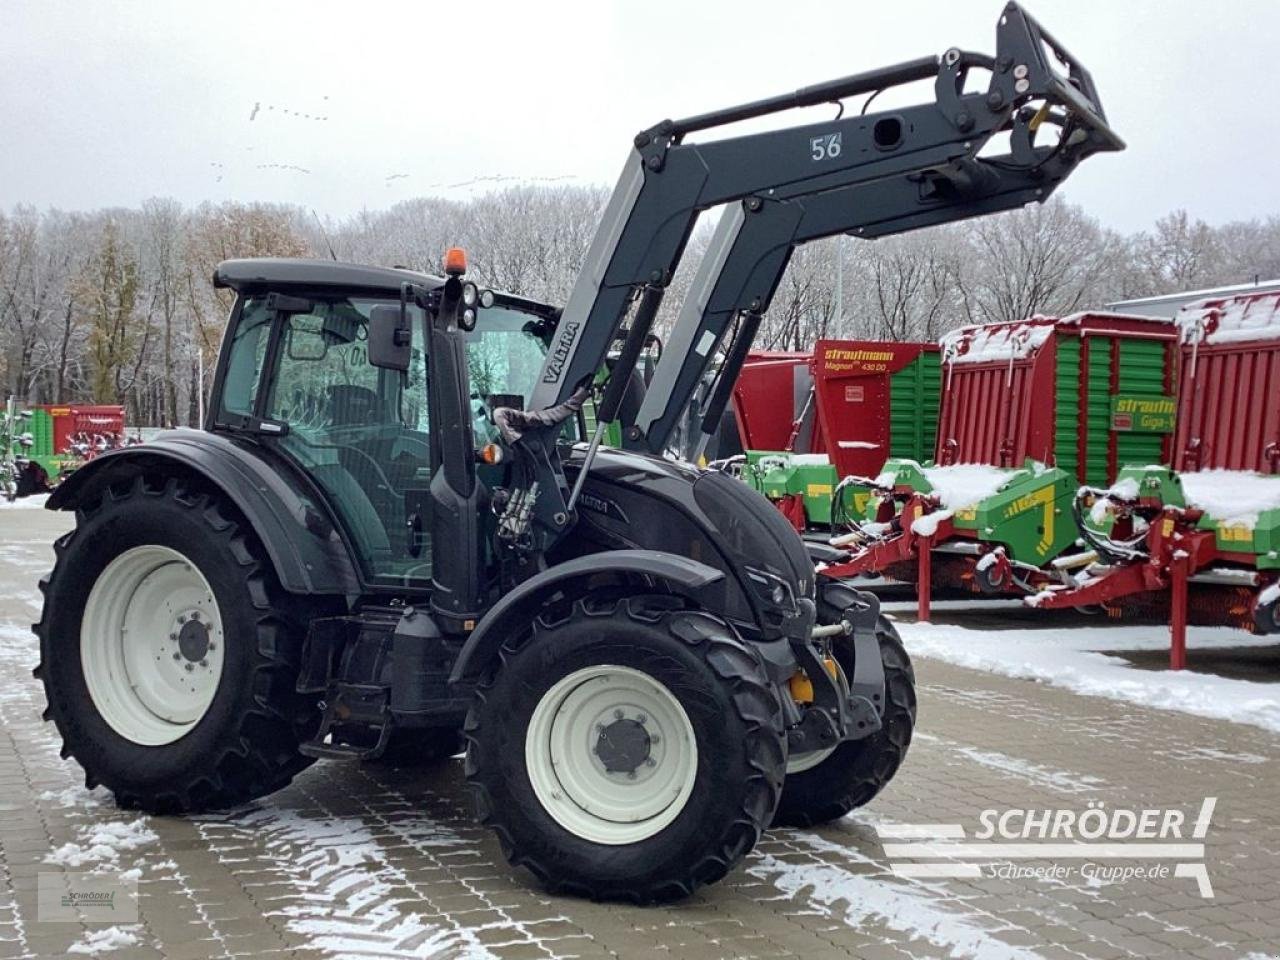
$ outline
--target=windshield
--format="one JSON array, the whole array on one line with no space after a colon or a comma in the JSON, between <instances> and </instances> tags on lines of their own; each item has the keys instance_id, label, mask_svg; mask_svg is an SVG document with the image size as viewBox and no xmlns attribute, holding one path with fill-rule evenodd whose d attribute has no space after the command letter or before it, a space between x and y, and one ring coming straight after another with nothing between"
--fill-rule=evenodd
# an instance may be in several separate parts
<instances>
[{"instance_id":1,"label":"windshield","mask_svg":"<svg viewBox=\"0 0 1280 960\"><path fill-rule=\"evenodd\" d=\"M474 393L482 397L494 394L516 394L527 400L541 370L546 349L542 334L543 323L540 318L524 312L500 306L480 310L476 329L466 335L471 386Z\"/></svg>"},{"instance_id":2,"label":"windshield","mask_svg":"<svg viewBox=\"0 0 1280 960\"><path fill-rule=\"evenodd\" d=\"M490 396L506 395L511 398L502 400L502 405L513 405L517 396L521 407L527 404L541 371L546 350L546 337L550 323L535 315L502 305L480 310L475 330L466 335L473 418L477 444L482 445L497 438L496 429L489 420Z\"/></svg>"}]
</instances>

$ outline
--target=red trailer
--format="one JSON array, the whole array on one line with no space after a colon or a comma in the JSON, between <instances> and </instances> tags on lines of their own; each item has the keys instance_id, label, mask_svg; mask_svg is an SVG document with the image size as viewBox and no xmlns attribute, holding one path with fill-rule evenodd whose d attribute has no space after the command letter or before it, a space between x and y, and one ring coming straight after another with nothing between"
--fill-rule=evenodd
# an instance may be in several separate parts
<instances>
[{"instance_id":1,"label":"red trailer","mask_svg":"<svg viewBox=\"0 0 1280 960\"><path fill-rule=\"evenodd\" d=\"M1169 428L1141 429L1129 419L1131 398L1172 397L1177 335L1167 319L1088 311L1062 318L1038 316L1019 323L964 328L945 338L944 385L936 457L939 464L982 464L1013 468L1028 459L1062 468L1082 483L1110 482L1121 464L1136 462L1168 462L1170 450Z\"/></svg>"},{"instance_id":2,"label":"red trailer","mask_svg":"<svg viewBox=\"0 0 1280 960\"><path fill-rule=\"evenodd\" d=\"M812 367L815 386L815 403L822 435L832 439L827 449L839 477L876 477L889 457L923 458L934 446L940 385L939 347L932 343L823 340L816 342Z\"/></svg>"},{"instance_id":3,"label":"red trailer","mask_svg":"<svg viewBox=\"0 0 1280 960\"><path fill-rule=\"evenodd\" d=\"M124 407L119 405L65 405L42 405L39 409L45 410L51 419L53 451L59 455L68 451L74 438L80 435L124 438Z\"/></svg>"},{"instance_id":4,"label":"red trailer","mask_svg":"<svg viewBox=\"0 0 1280 960\"><path fill-rule=\"evenodd\" d=\"M1235 626L1261 633L1280 633L1280 294L1270 293L1209 300L1183 309L1177 319L1180 335L1180 387L1172 469L1133 463L1109 489L1085 488L1078 494L1076 512L1089 511L1094 522L1110 524L1106 533L1084 530L1100 559L1074 587L1052 589L1029 599L1036 606L1048 608L1099 604L1119 614L1126 608L1167 608L1171 619L1171 667L1185 665L1185 628L1189 622Z\"/></svg>"},{"instance_id":5,"label":"red trailer","mask_svg":"<svg viewBox=\"0 0 1280 960\"><path fill-rule=\"evenodd\" d=\"M812 354L787 352L752 353L735 384L734 399L744 450L768 450L827 454L838 477L875 477L889 456L920 457L933 449L939 388L939 349L936 344L845 340L818 340Z\"/></svg>"},{"instance_id":6,"label":"red trailer","mask_svg":"<svg viewBox=\"0 0 1280 960\"><path fill-rule=\"evenodd\" d=\"M933 466L892 459L877 482L881 497L874 521L848 537L855 549L848 560L828 566L824 575L838 577L878 573L917 583L921 619L927 619L930 587L935 584L981 592L1027 593L1056 576L1049 565L1074 545L1079 535L1069 513L1075 492L1081 483L1110 483L1122 463L1168 462L1173 424L1176 329L1167 319L1089 312L1059 318L1036 316L1024 321L965 327L943 337L942 399Z\"/></svg>"}]
</instances>

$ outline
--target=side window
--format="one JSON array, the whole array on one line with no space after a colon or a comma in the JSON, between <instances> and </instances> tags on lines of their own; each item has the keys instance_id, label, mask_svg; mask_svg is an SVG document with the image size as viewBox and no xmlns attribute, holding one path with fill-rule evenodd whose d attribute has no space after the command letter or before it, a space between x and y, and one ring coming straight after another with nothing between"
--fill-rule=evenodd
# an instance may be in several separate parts
<instances>
[{"instance_id":1,"label":"side window","mask_svg":"<svg viewBox=\"0 0 1280 960\"><path fill-rule=\"evenodd\" d=\"M425 584L430 577L429 522L429 435L426 357L422 339L423 316L417 310L412 320L411 368L406 372L379 369L368 362L368 317L377 300L357 298L326 300L316 298L310 312L282 317L272 385L266 405L266 417L289 424L287 432L277 442L322 489L355 549L366 576L374 583L415 586Z\"/></svg>"},{"instance_id":2,"label":"side window","mask_svg":"<svg viewBox=\"0 0 1280 960\"><path fill-rule=\"evenodd\" d=\"M247 416L252 415L270 336L272 314L266 308L265 298L251 298L245 302L231 339L222 396L222 410L229 413Z\"/></svg>"},{"instance_id":3,"label":"side window","mask_svg":"<svg viewBox=\"0 0 1280 960\"><path fill-rule=\"evenodd\" d=\"M389 384L393 397L382 391L380 381L383 372L368 363L366 346L367 328L362 318L348 302L317 304L312 314L290 314L284 319L276 378L266 416L289 423L292 430L322 430L338 427L356 427L375 422L390 423L398 414L387 401L399 401L400 384Z\"/></svg>"}]
</instances>

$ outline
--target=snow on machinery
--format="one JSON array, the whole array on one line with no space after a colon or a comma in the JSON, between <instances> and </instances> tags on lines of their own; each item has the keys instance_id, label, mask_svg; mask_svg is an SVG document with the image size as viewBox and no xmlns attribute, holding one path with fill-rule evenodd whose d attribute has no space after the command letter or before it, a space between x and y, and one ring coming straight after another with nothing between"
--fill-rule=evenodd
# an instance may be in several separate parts
<instances>
[{"instance_id":1,"label":"snow on machinery","mask_svg":"<svg viewBox=\"0 0 1280 960\"><path fill-rule=\"evenodd\" d=\"M874 490L864 518L849 518L850 533L832 539L850 555L825 565L823 576L842 577L877 573L916 583L920 618L928 619L931 587L941 585L987 593L1033 593L1048 582L1070 580L1070 570L1090 559L1071 550L1080 538L1071 507L1079 484L1109 484L1124 463L1168 462L1173 427L1176 332L1169 320L1104 313L1083 313L1061 318L1035 317L1025 321L964 327L942 338L943 390L934 463L891 459L873 481L855 477L846 482Z\"/></svg>"},{"instance_id":2,"label":"snow on machinery","mask_svg":"<svg viewBox=\"0 0 1280 960\"><path fill-rule=\"evenodd\" d=\"M1130 461L1110 487L1087 485L1078 490L1074 508L1096 559L1073 586L1051 586L1026 601L1043 609L1099 604L1116 613L1135 608L1168 612L1171 626L1171 668L1185 667L1187 622L1233 626L1263 634L1280 633L1280 294L1268 293L1208 300L1181 310L1176 318L1180 342L1180 387L1172 468Z\"/></svg>"},{"instance_id":3,"label":"snow on machinery","mask_svg":"<svg viewBox=\"0 0 1280 960\"><path fill-rule=\"evenodd\" d=\"M925 460L934 448L940 387L938 348L934 344L855 340L819 340L812 354L757 354L748 359L734 387L734 403L745 451L740 467L741 477L778 506L797 530L831 532L833 513L862 512L870 492L865 489L841 487L842 504L832 504L841 477L878 475L888 457ZM788 417L787 397L795 412Z\"/></svg>"},{"instance_id":4,"label":"snow on machinery","mask_svg":"<svg viewBox=\"0 0 1280 960\"><path fill-rule=\"evenodd\" d=\"M775 508L736 481L664 457L671 431L727 329L738 321L700 431L718 427L729 390L793 244L848 229L882 236L1023 205L1044 198L1089 155L1124 147L1107 125L1089 74L1013 2L998 22L996 57L955 50L678 121L665 121L637 135L563 311L464 282L465 256L452 251L443 277L326 261L230 260L216 268L215 283L236 291L204 428L103 455L68 479L49 499L50 508L75 510L77 528L58 540L39 625L40 677L66 753L125 804L169 813L238 805L282 787L313 759L378 760L397 744L421 761L453 755L466 740L468 780L480 819L499 835L505 855L557 891L640 901L678 898L732 870L771 822L824 823L873 798L901 765L915 720L911 664L875 598L834 581L816 585L811 555ZM622 421L624 451L602 447L699 214L729 205L634 419ZM935 96L917 105L690 143L698 131L931 79ZM598 371L620 340L589 443L577 445L579 415ZM503 361L474 368L475 337L501 336ZM1009 153L986 155L993 136L1009 133ZM765 248L739 260L744 238Z\"/></svg>"}]
</instances>

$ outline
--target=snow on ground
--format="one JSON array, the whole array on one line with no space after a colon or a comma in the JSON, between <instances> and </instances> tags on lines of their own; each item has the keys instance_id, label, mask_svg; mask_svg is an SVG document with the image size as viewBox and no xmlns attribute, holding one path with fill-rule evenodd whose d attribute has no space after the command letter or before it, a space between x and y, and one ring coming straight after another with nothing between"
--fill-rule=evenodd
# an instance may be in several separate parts
<instances>
[{"instance_id":1,"label":"snow on ground","mask_svg":"<svg viewBox=\"0 0 1280 960\"><path fill-rule=\"evenodd\" d=\"M54 802L60 808L86 810L105 806L109 801L109 795L104 788L87 789L82 785L74 785L60 790L49 790L40 794L39 799Z\"/></svg>"},{"instance_id":2,"label":"snow on ground","mask_svg":"<svg viewBox=\"0 0 1280 960\"><path fill-rule=\"evenodd\" d=\"M408 847L419 861L442 869L444 863L481 857L475 843L444 825L410 812L383 820L373 828L391 835L389 841L377 838L365 818L305 815L269 799L264 805L229 814L208 814L194 820L203 839L227 862L242 863L242 847L265 845L271 865L299 895L279 897L271 910L314 951L344 956L420 957L447 956L468 960L494 957L485 943L524 942L550 956L555 951L544 947L538 926L558 924L566 919L553 910L540 920L518 919L462 881L491 919L471 925L436 910L427 891L398 862L401 850ZM434 916L420 916L419 904L425 904Z\"/></svg>"},{"instance_id":3,"label":"snow on ground","mask_svg":"<svg viewBox=\"0 0 1280 960\"><path fill-rule=\"evenodd\" d=\"M0 510L39 509L43 509L49 497L49 494L39 494L25 497L21 497L11 502L0 496Z\"/></svg>"},{"instance_id":4,"label":"snow on ground","mask_svg":"<svg viewBox=\"0 0 1280 960\"><path fill-rule=\"evenodd\" d=\"M80 842L68 842L47 855L44 862L59 866L78 868L90 865L117 865L123 853L135 850L159 839L147 824L147 818L143 817L129 822L112 821L96 823L80 829Z\"/></svg>"},{"instance_id":5,"label":"snow on ground","mask_svg":"<svg viewBox=\"0 0 1280 960\"><path fill-rule=\"evenodd\" d=\"M754 877L771 883L788 897L802 897L827 916L836 918L857 930L875 922L941 949L946 956L976 960L1039 960L1041 955L1030 949L1005 943L995 935L1001 924L987 926L980 914L958 912L940 904L941 895L926 884L901 881L878 872L884 867L849 846L831 842L816 835L796 832L786 835L803 850L819 855L835 854L845 863L863 867L867 872L857 871L836 863L788 862L768 854L757 854L748 863L747 872Z\"/></svg>"},{"instance_id":6,"label":"snow on ground","mask_svg":"<svg viewBox=\"0 0 1280 960\"><path fill-rule=\"evenodd\" d=\"M0 662L13 665L21 669L29 670L35 667L39 657L38 642L28 625L22 625L10 622L0 622ZM0 700L25 696L27 691L5 686L0 689Z\"/></svg>"},{"instance_id":7,"label":"snow on ground","mask_svg":"<svg viewBox=\"0 0 1280 960\"><path fill-rule=\"evenodd\" d=\"M1215 469L1180 474L1184 497L1189 506L1203 510L1207 515L1219 522L1253 528L1262 512L1280 508L1280 476L1268 476L1251 472Z\"/></svg>"},{"instance_id":8,"label":"snow on ground","mask_svg":"<svg viewBox=\"0 0 1280 960\"><path fill-rule=\"evenodd\" d=\"M89 931L83 939L67 948L70 953L93 955L117 950L125 947L137 945L139 941L136 935L125 927L113 926L108 928Z\"/></svg>"},{"instance_id":9,"label":"snow on ground","mask_svg":"<svg viewBox=\"0 0 1280 960\"><path fill-rule=\"evenodd\" d=\"M982 750L957 743L954 749L962 756L978 764L1035 785L1045 787L1063 793L1072 794L1095 793L1104 782L1100 778L1067 771L1057 770L1020 758L1007 755L996 751Z\"/></svg>"},{"instance_id":10,"label":"snow on ground","mask_svg":"<svg viewBox=\"0 0 1280 960\"><path fill-rule=\"evenodd\" d=\"M897 627L910 654L1011 677L1032 679L1078 693L1252 725L1280 734L1280 683L1269 684L1185 671L1137 669L1124 659L1104 651L1168 649L1169 629L1162 625L1121 627L990 630L938 624L898 622ZM1188 650L1276 645L1277 638L1253 637L1227 628L1189 627Z\"/></svg>"}]
</instances>

